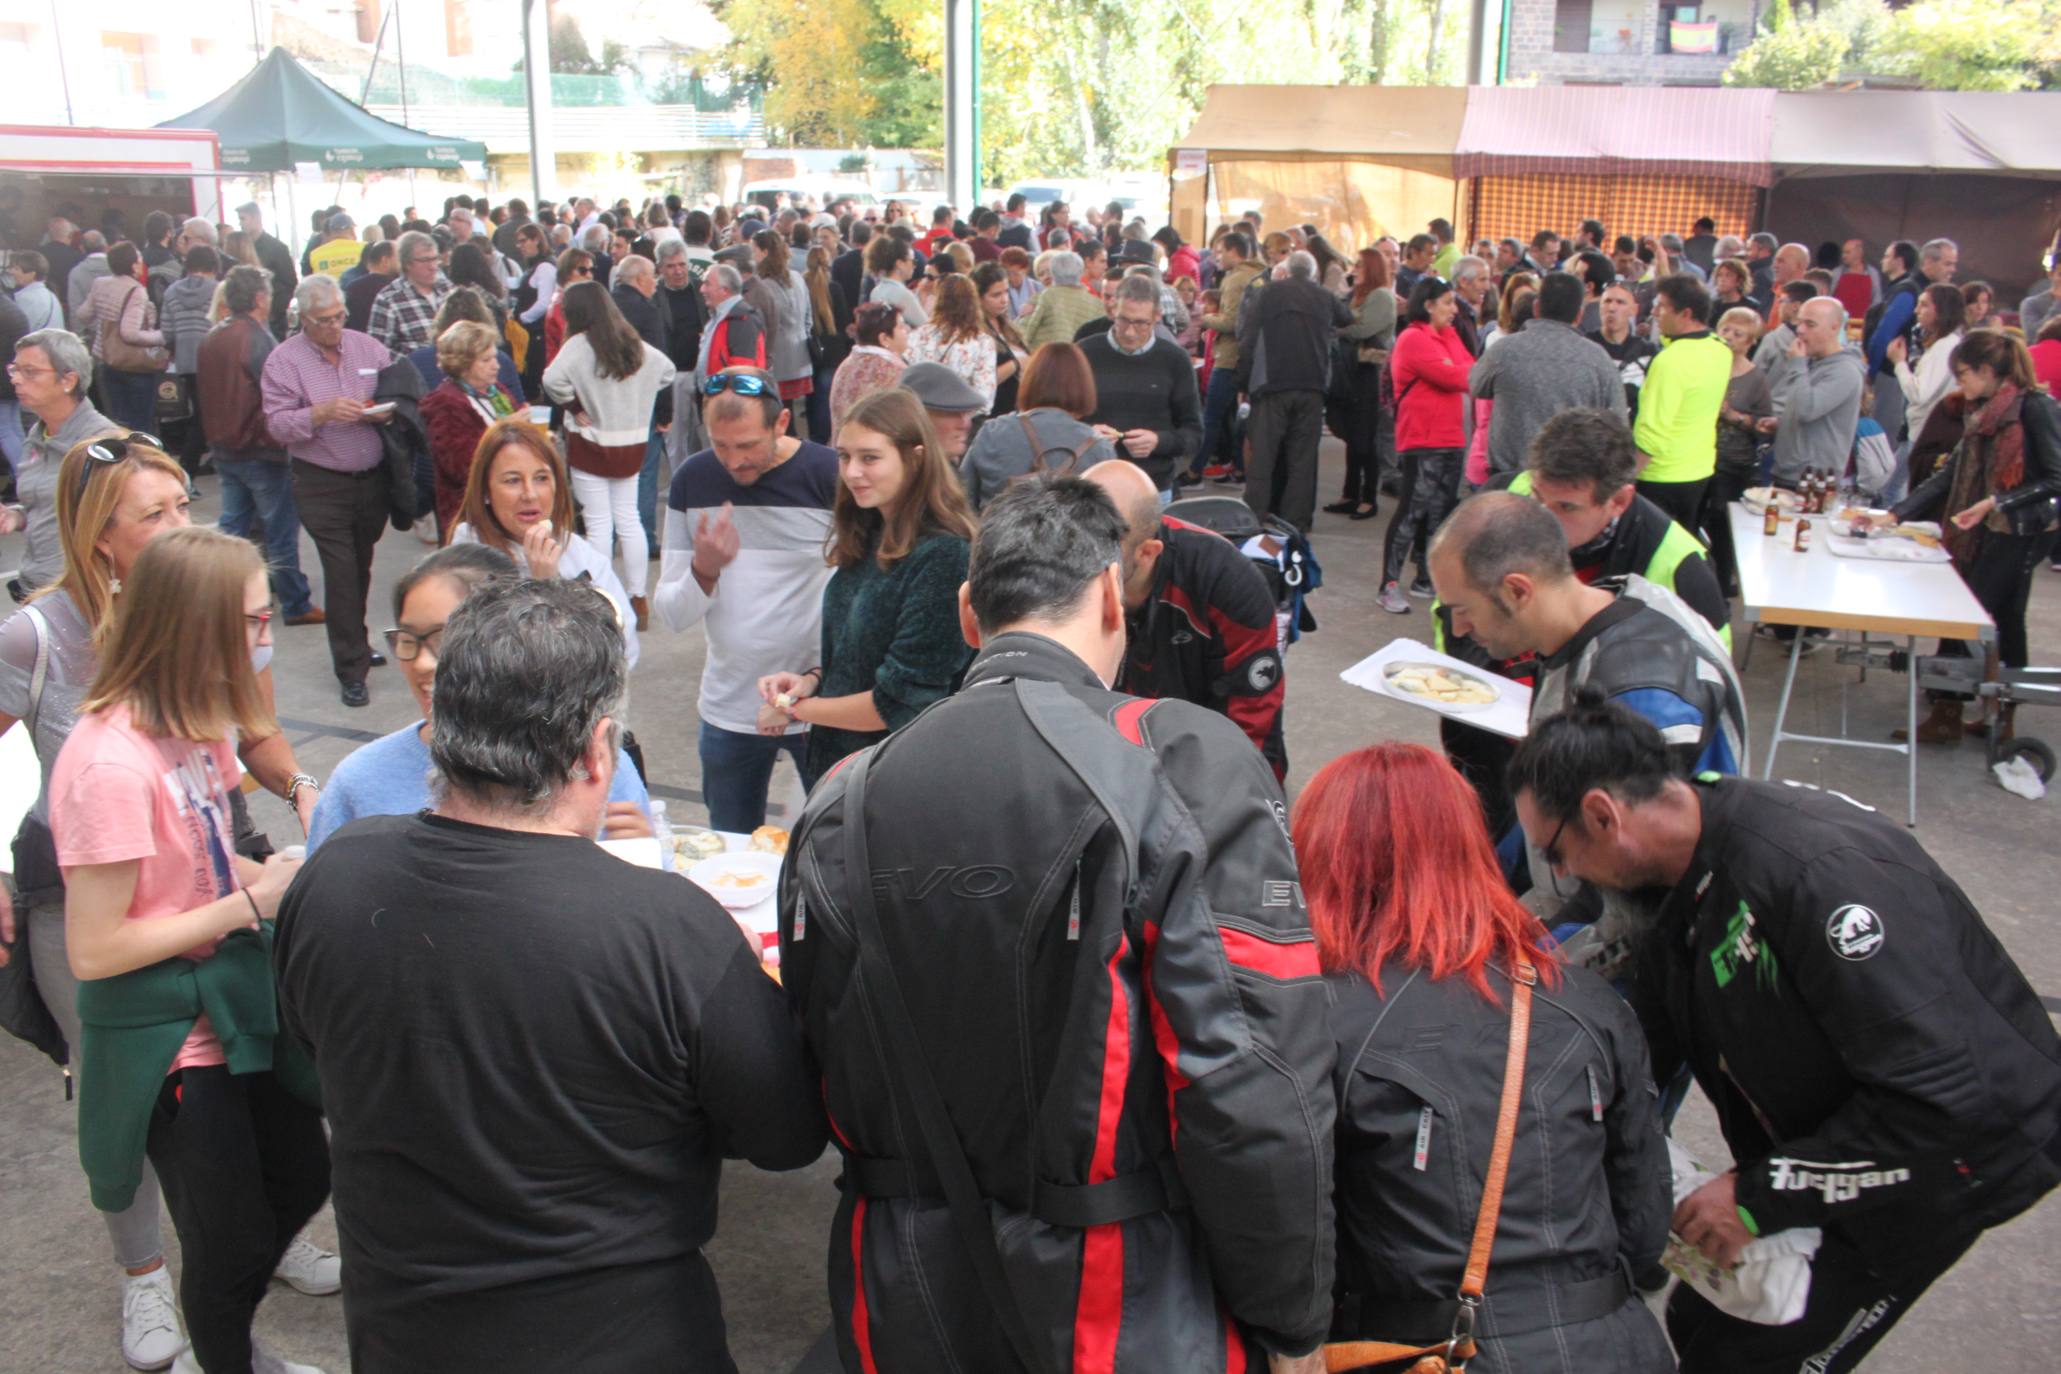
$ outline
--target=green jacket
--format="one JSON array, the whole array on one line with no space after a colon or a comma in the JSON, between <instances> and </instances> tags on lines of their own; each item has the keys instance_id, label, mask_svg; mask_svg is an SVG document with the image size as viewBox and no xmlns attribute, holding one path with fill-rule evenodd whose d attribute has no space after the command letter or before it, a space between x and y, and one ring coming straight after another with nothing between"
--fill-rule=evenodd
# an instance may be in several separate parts
<instances>
[{"instance_id":1,"label":"green jacket","mask_svg":"<svg viewBox=\"0 0 2061 1374\"><path fill-rule=\"evenodd\" d=\"M123 1211L132 1201L139 1184L151 1114L172 1063L199 1015L207 1014L232 1074L272 1071L289 1091L319 1109L319 1093L311 1060L290 1036L281 1036L270 960L274 925L265 920L258 931L238 930L225 937L212 957L198 962L178 956L128 973L79 983L77 1007L82 1026L79 1149L95 1208L105 1212Z\"/></svg>"}]
</instances>

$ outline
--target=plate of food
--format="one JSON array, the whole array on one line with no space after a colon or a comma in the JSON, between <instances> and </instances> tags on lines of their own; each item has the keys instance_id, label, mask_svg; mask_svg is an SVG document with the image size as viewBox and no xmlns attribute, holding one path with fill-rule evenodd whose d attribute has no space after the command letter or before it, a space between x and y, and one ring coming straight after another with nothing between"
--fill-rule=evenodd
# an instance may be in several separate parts
<instances>
[{"instance_id":1,"label":"plate of food","mask_svg":"<svg viewBox=\"0 0 2061 1374\"><path fill-rule=\"evenodd\" d=\"M723 837L712 830L692 826L678 828L673 831L674 865L676 871L684 872L697 863L726 852L727 846Z\"/></svg>"},{"instance_id":2,"label":"plate of food","mask_svg":"<svg viewBox=\"0 0 2061 1374\"><path fill-rule=\"evenodd\" d=\"M1793 491L1766 486L1757 486L1745 490L1742 494L1742 503L1748 510L1758 514L1764 513L1770 501L1774 502L1783 514L1795 514L1801 507L1801 496Z\"/></svg>"},{"instance_id":3,"label":"plate of food","mask_svg":"<svg viewBox=\"0 0 2061 1374\"><path fill-rule=\"evenodd\" d=\"M751 907L776 894L781 863L781 856L762 852L739 851L721 854L699 861L685 875L727 908L740 909Z\"/></svg>"},{"instance_id":4,"label":"plate of food","mask_svg":"<svg viewBox=\"0 0 2061 1374\"><path fill-rule=\"evenodd\" d=\"M763 825L753 831L748 840L748 850L780 856L785 854L789 841L789 832L780 826Z\"/></svg>"},{"instance_id":5,"label":"plate of food","mask_svg":"<svg viewBox=\"0 0 2061 1374\"><path fill-rule=\"evenodd\" d=\"M1386 665L1383 670L1386 687L1395 694L1411 697L1452 710L1465 711L1485 710L1500 698L1500 690L1492 680L1448 665L1423 662L1400 661Z\"/></svg>"}]
</instances>

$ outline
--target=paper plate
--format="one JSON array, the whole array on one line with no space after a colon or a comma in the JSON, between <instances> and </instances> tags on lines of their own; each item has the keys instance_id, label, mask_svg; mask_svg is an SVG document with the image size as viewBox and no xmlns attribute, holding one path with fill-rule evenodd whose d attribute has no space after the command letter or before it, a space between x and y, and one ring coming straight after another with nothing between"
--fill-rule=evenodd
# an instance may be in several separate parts
<instances>
[{"instance_id":1,"label":"paper plate","mask_svg":"<svg viewBox=\"0 0 2061 1374\"><path fill-rule=\"evenodd\" d=\"M781 856L761 852L741 851L717 855L701 861L686 871L686 876L728 908L741 909L752 907L777 893Z\"/></svg>"}]
</instances>

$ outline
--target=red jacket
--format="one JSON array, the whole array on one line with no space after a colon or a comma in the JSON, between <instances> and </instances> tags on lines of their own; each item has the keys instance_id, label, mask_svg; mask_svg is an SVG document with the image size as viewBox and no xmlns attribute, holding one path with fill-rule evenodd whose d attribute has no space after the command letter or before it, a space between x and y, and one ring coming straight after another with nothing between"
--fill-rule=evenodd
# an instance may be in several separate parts
<instances>
[{"instance_id":1,"label":"red jacket","mask_svg":"<svg viewBox=\"0 0 2061 1374\"><path fill-rule=\"evenodd\" d=\"M1193 246L1184 243L1169 255L1166 266L1166 278L1169 283L1181 277L1193 278L1200 286L1200 262L1199 255Z\"/></svg>"},{"instance_id":2,"label":"red jacket","mask_svg":"<svg viewBox=\"0 0 2061 1374\"><path fill-rule=\"evenodd\" d=\"M440 534L448 531L456 521L478 444L487 427L487 421L455 381L447 377L421 401L420 412L429 438L434 481L435 516Z\"/></svg>"},{"instance_id":3,"label":"red jacket","mask_svg":"<svg viewBox=\"0 0 2061 1374\"><path fill-rule=\"evenodd\" d=\"M1397 451L1464 447L1463 414L1473 357L1454 328L1434 329L1424 322L1410 325L1398 336L1390 357L1390 381L1397 408L1394 443Z\"/></svg>"}]
</instances>

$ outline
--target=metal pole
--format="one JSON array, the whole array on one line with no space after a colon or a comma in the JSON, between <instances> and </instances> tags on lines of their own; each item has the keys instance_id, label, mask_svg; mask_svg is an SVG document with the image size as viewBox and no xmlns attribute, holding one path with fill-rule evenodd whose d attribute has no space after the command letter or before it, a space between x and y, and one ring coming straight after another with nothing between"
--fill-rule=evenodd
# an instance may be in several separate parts
<instances>
[{"instance_id":1,"label":"metal pole","mask_svg":"<svg viewBox=\"0 0 2061 1374\"><path fill-rule=\"evenodd\" d=\"M389 23L393 22L398 5L394 9L388 10L382 18L380 27L376 34L374 52L371 56L365 78L361 86L360 107L364 107L369 100L369 95L383 51L383 45ZM348 169L340 169L334 203L340 205L348 173ZM405 121L405 82L403 84L404 123ZM397 47L399 41L397 32Z\"/></svg>"},{"instance_id":2,"label":"metal pole","mask_svg":"<svg viewBox=\"0 0 2061 1374\"><path fill-rule=\"evenodd\" d=\"M539 208L547 198L547 191L555 189L555 153L551 137L551 92L547 0L523 0L523 23L525 46L525 82L529 147L532 172L533 200Z\"/></svg>"},{"instance_id":3,"label":"metal pole","mask_svg":"<svg viewBox=\"0 0 2061 1374\"><path fill-rule=\"evenodd\" d=\"M412 127L406 78L404 24L398 18L402 0L395 0L392 12L394 17L397 54L396 59L403 124ZM416 169L411 167L408 171L411 201L418 201L416 182Z\"/></svg>"},{"instance_id":4,"label":"metal pole","mask_svg":"<svg viewBox=\"0 0 2061 1374\"><path fill-rule=\"evenodd\" d=\"M978 193L976 103L977 64L974 55L974 42L977 26L972 14L978 0L945 0L944 99L946 198L962 214L970 214Z\"/></svg>"},{"instance_id":5,"label":"metal pole","mask_svg":"<svg viewBox=\"0 0 2061 1374\"><path fill-rule=\"evenodd\" d=\"M69 85L68 74L62 37L62 25L56 0L50 0L53 38L57 49L59 71L66 109L67 125L76 125Z\"/></svg>"},{"instance_id":6,"label":"metal pole","mask_svg":"<svg viewBox=\"0 0 2061 1374\"><path fill-rule=\"evenodd\" d=\"M250 12L253 46L254 62L261 62L264 56L260 23L258 0L250 0Z\"/></svg>"}]
</instances>

